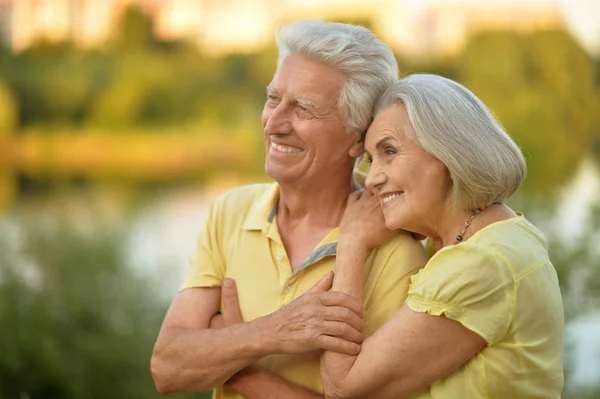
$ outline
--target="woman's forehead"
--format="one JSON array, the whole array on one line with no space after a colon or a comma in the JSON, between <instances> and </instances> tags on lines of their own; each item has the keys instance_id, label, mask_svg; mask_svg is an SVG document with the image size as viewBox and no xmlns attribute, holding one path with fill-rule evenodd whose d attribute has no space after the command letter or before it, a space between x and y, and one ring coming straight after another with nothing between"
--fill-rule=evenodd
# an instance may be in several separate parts
<instances>
[{"instance_id":1,"label":"woman's forehead","mask_svg":"<svg viewBox=\"0 0 600 399\"><path fill-rule=\"evenodd\" d=\"M383 138L388 136L392 138L396 141L403 141L406 137L406 129L409 125L408 114L407 114L404 106L400 104L394 104L384 110L377 115L367 131L365 146L371 146L375 147L376 143L380 141Z\"/></svg>"}]
</instances>

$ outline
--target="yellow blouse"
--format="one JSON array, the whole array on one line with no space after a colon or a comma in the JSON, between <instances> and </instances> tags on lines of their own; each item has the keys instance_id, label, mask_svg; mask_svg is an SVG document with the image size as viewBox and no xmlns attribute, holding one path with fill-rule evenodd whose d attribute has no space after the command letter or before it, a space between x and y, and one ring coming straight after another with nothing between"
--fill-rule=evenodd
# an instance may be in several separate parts
<instances>
[{"instance_id":1,"label":"yellow blouse","mask_svg":"<svg viewBox=\"0 0 600 399\"><path fill-rule=\"evenodd\" d=\"M407 304L414 311L445 316L459 322L485 339L489 344L462 367L413 396L417 398L463 399L474 398L507 399L560 398L563 385L562 347L564 320L563 306L556 272L548 257L547 242L542 233L522 216L490 224L477 232L465 242L440 249L418 274L412 277Z\"/></svg>"}]
</instances>

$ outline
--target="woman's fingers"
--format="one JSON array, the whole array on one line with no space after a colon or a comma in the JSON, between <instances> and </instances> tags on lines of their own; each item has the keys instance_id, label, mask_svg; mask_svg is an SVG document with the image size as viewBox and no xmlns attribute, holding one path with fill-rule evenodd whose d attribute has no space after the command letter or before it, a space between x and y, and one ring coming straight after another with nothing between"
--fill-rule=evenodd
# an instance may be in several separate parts
<instances>
[{"instance_id":1,"label":"woman's fingers","mask_svg":"<svg viewBox=\"0 0 600 399\"><path fill-rule=\"evenodd\" d=\"M310 292L325 292L332 288L331 287L333 282L334 274L333 272L329 272L321 278L309 291Z\"/></svg>"},{"instance_id":2,"label":"woman's fingers","mask_svg":"<svg viewBox=\"0 0 600 399\"><path fill-rule=\"evenodd\" d=\"M354 312L360 319L364 314L364 310L362 306L362 302L356 298L341 292L333 291L329 291L327 292L323 292L318 294L318 298L322 305L329 306L340 306L348 309Z\"/></svg>"},{"instance_id":3,"label":"woman's fingers","mask_svg":"<svg viewBox=\"0 0 600 399\"><path fill-rule=\"evenodd\" d=\"M330 351L356 356L360 353L361 345L353 342L347 341L341 338L336 337L327 335L320 335L317 339L317 344L320 349Z\"/></svg>"},{"instance_id":4,"label":"woman's fingers","mask_svg":"<svg viewBox=\"0 0 600 399\"><path fill-rule=\"evenodd\" d=\"M350 193L348 199L347 204L349 205L357 201L361 198L362 192L363 194L364 189L363 189Z\"/></svg>"},{"instance_id":5,"label":"woman's fingers","mask_svg":"<svg viewBox=\"0 0 600 399\"><path fill-rule=\"evenodd\" d=\"M327 321L327 320L323 322L321 327L324 334L340 338L358 344L362 344L364 338L362 333L351 325L344 322L336 321Z\"/></svg>"},{"instance_id":6,"label":"woman's fingers","mask_svg":"<svg viewBox=\"0 0 600 399\"><path fill-rule=\"evenodd\" d=\"M323 313L323 317L325 321L341 322L347 324L359 332L363 332L364 324L362 318L358 316L355 312L344 307L338 306L329 306Z\"/></svg>"},{"instance_id":7,"label":"woman's fingers","mask_svg":"<svg viewBox=\"0 0 600 399\"><path fill-rule=\"evenodd\" d=\"M364 189L362 193L361 198L370 198L374 196L373 192L372 191L368 189Z\"/></svg>"}]
</instances>

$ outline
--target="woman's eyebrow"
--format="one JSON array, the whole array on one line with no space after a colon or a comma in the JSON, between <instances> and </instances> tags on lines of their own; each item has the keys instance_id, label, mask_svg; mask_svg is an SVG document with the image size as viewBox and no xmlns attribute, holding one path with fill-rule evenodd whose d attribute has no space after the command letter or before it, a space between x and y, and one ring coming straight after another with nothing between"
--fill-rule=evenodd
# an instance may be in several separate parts
<instances>
[{"instance_id":1,"label":"woman's eyebrow","mask_svg":"<svg viewBox=\"0 0 600 399\"><path fill-rule=\"evenodd\" d=\"M393 140L393 137L389 136L385 136L377 142L375 146L375 148L379 150L382 149L387 142Z\"/></svg>"}]
</instances>

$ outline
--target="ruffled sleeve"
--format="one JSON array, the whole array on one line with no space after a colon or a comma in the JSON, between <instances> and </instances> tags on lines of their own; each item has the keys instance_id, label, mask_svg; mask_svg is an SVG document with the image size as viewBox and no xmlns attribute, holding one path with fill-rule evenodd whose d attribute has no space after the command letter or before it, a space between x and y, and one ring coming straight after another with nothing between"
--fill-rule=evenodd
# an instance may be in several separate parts
<instances>
[{"instance_id":1,"label":"ruffled sleeve","mask_svg":"<svg viewBox=\"0 0 600 399\"><path fill-rule=\"evenodd\" d=\"M436 316L443 315L448 318L459 322L485 339L489 345L499 342L505 335L512 320L515 302L515 284L511 271L497 254L467 242L451 247L445 248L437 253L419 274L413 276L406 303L413 311L426 313Z\"/></svg>"}]
</instances>

